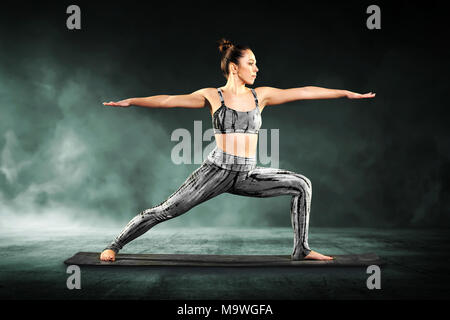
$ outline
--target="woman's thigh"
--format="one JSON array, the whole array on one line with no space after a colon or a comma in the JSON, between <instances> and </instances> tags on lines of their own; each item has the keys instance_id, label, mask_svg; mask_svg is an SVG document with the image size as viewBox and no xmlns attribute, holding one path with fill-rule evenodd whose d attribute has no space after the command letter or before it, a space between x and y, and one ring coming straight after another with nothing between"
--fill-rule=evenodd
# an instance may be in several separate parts
<instances>
[{"instance_id":1,"label":"woman's thigh","mask_svg":"<svg viewBox=\"0 0 450 320\"><path fill-rule=\"evenodd\" d=\"M227 192L234 194L255 197L270 197L284 195L297 195L301 194L305 191L311 193L312 189L311 181L305 176L301 174L283 169L263 167L256 167L255 169L239 175L233 187Z\"/></svg>"},{"instance_id":2,"label":"woman's thigh","mask_svg":"<svg viewBox=\"0 0 450 320\"><path fill-rule=\"evenodd\" d=\"M170 218L186 212L193 207L218 195L227 191L232 186L235 176L232 171L224 170L214 165L204 162L201 166L194 171L189 176L176 191L171 194L167 199L157 206L143 211L144 215L150 213L163 213Z\"/></svg>"}]
</instances>

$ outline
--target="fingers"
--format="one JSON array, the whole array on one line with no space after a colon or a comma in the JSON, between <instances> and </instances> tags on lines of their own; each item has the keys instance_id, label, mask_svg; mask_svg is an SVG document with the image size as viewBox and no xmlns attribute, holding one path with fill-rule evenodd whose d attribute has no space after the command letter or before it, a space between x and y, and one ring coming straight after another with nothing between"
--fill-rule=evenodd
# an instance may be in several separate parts
<instances>
[{"instance_id":1,"label":"fingers","mask_svg":"<svg viewBox=\"0 0 450 320\"><path fill-rule=\"evenodd\" d=\"M361 95L361 98L370 98L375 97L376 94L371 92L364 94Z\"/></svg>"},{"instance_id":2,"label":"fingers","mask_svg":"<svg viewBox=\"0 0 450 320\"><path fill-rule=\"evenodd\" d=\"M112 106L120 106L120 104L116 102L111 101L109 102L103 102L103 105Z\"/></svg>"},{"instance_id":3,"label":"fingers","mask_svg":"<svg viewBox=\"0 0 450 320\"><path fill-rule=\"evenodd\" d=\"M363 94L351 92L347 97L350 99L358 99L367 98L371 98L375 97L376 94L372 92L367 93Z\"/></svg>"}]
</instances>

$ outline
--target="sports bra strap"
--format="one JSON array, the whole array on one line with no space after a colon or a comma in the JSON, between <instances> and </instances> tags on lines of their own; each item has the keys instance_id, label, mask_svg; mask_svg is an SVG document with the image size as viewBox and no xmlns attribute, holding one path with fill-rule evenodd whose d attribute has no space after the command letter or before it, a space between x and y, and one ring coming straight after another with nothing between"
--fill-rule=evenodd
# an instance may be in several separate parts
<instances>
[{"instance_id":1,"label":"sports bra strap","mask_svg":"<svg viewBox=\"0 0 450 320\"><path fill-rule=\"evenodd\" d=\"M251 89L252 93L253 93L256 105L258 108L258 99L255 91L252 87Z\"/></svg>"},{"instance_id":2,"label":"sports bra strap","mask_svg":"<svg viewBox=\"0 0 450 320\"><path fill-rule=\"evenodd\" d=\"M221 104L224 105L224 101L221 90L220 88L217 88L218 92L220 96Z\"/></svg>"}]
</instances>

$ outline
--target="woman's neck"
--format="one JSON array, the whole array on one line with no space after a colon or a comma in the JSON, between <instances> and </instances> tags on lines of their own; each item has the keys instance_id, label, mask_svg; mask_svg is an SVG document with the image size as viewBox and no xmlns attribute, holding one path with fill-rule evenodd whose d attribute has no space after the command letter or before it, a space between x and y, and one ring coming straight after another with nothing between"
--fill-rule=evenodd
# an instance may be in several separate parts
<instances>
[{"instance_id":1,"label":"woman's neck","mask_svg":"<svg viewBox=\"0 0 450 320\"><path fill-rule=\"evenodd\" d=\"M248 88L246 88L245 83L237 77L230 75L225 86L222 88L229 92L230 92L234 95L239 95L247 93Z\"/></svg>"}]
</instances>

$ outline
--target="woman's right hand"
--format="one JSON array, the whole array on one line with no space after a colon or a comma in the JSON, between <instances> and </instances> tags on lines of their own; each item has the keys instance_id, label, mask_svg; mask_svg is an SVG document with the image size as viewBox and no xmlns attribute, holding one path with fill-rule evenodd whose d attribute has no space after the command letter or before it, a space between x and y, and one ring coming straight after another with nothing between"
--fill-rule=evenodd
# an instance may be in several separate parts
<instances>
[{"instance_id":1,"label":"woman's right hand","mask_svg":"<svg viewBox=\"0 0 450 320\"><path fill-rule=\"evenodd\" d=\"M109 101L111 102L103 102L103 105L110 106L127 107L129 107L131 104L129 99L125 99L117 102Z\"/></svg>"}]
</instances>

